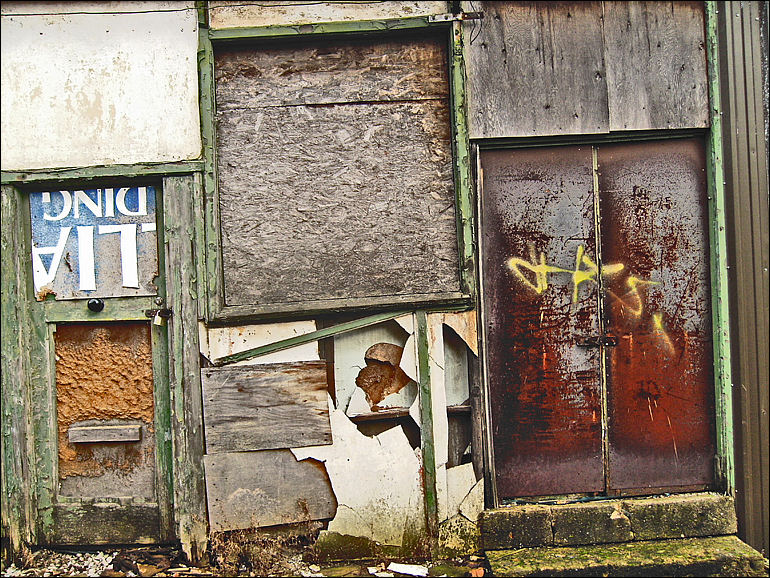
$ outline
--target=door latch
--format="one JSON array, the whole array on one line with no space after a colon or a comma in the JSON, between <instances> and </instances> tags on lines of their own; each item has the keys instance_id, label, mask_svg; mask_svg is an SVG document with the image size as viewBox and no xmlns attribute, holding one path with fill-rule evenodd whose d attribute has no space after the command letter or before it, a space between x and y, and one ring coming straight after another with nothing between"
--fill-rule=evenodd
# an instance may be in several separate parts
<instances>
[{"instance_id":1,"label":"door latch","mask_svg":"<svg viewBox=\"0 0 770 578\"><path fill-rule=\"evenodd\" d=\"M151 309L145 310L145 314L148 318L152 318L154 325L162 326L166 324L166 320L171 317L172 313L171 309L165 308L158 309Z\"/></svg>"},{"instance_id":2,"label":"door latch","mask_svg":"<svg viewBox=\"0 0 770 578\"><path fill-rule=\"evenodd\" d=\"M588 337L583 340L578 342L577 345L581 347L598 347L602 346L609 347L616 346L618 341L616 337L611 335L604 335L600 336L596 336Z\"/></svg>"}]
</instances>

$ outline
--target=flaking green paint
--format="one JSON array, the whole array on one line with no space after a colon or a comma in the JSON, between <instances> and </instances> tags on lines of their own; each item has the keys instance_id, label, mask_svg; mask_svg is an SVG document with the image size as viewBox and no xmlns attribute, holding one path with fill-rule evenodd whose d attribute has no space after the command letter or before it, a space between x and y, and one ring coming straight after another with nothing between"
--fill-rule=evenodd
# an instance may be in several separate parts
<instances>
[{"instance_id":1,"label":"flaking green paint","mask_svg":"<svg viewBox=\"0 0 770 578\"><path fill-rule=\"evenodd\" d=\"M82 186L82 181L119 178L124 180L129 179L154 176L191 174L203 170L204 164L202 160L193 160L168 163L144 163L124 165L95 166L91 167L77 168L48 169L29 171L2 171L2 184L25 185L44 185L79 181L79 185Z\"/></svg>"},{"instance_id":2,"label":"flaking green paint","mask_svg":"<svg viewBox=\"0 0 770 578\"><path fill-rule=\"evenodd\" d=\"M707 183L709 194L709 207L712 302L713 343L716 423L717 479L725 492L733 493L735 484L733 434L732 373L731 368L727 260L726 210L722 138L722 111L719 80L719 53L717 27L717 2L708 1L706 5L706 40L711 128L707 139Z\"/></svg>"},{"instance_id":3,"label":"flaking green paint","mask_svg":"<svg viewBox=\"0 0 770 578\"><path fill-rule=\"evenodd\" d=\"M438 526L437 473L435 455L435 442L433 434L433 423L429 341L427 315L425 311L419 311L415 313L416 321L417 355L419 382L419 397L421 429L421 444L425 497L426 519L431 552L434 556L438 556Z\"/></svg>"}]
</instances>

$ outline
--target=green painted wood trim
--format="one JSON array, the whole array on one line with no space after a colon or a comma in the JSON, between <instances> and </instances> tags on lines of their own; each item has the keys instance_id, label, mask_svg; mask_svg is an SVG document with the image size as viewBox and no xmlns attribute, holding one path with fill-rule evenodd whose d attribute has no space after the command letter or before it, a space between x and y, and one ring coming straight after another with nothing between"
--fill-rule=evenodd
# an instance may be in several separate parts
<instances>
[{"instance_id":1,"label":"green painted wood trim","mask_svg":"<svg viewBox=\"0 0 770 578\"><path fill-rule=\"evenodd\" d=\"M356 330L412 313L409 311L390 311L343 323L279 341L211 360L213 366L222 366L255 358L264 355L287 349L329 337Z\"/></svg>"},{"instance_id":2,"label":"green painted wood trim","mask_svg":"<svg viewBox=\"0 0 770 578\"><path fill-rule=\"evenodd\" d=\"M203 467L204 441L199 337L198 333L195 253L194 189L201 186L199 175L180 177L168 177L164 179L163 194L166 299L167 305L174 312L168 321L169 351L169 378L174 476L174 508L176 533L186 557L194 563L205 562L208 548L208 529L205 482Z\"/></svg>"},{"instance_id":3,"label":"green painted wood trim","mask_svg":"<svg viewBox=\"0 0 770 578\"><path fill-rule=\"evenodd\" d=\"M173 508L173 473L174 467L171 422L171 403L169 381L169 354L167 325L156 325L150 321L152 352L154 400L154 417L156 450L156 498L159 510L160 540L168 543L175 539ZM145 307L145 303L133 298L134 306L143 316L146 309L154 309L159 306L157 299L162 299L161 305L165 306L166 286L164 273L165 269L165 223L163 211L156 211L157 226L158 266L159 274L156 279L158 290L157 298L149 298L153 305ZM163 187L159 187L157 206L163 207L165 194Z\"/></svg>"},{"instance_id":4,"label":"green painted wood trim","mask_svg":"<svg viewBox=\"0 0 770 578\"><path fill-rule=\"evenodd\" d=\"M0 277L0 305L2 309L0 320L2 340L0 350L0 417L0 453L2 493L0 497L0 520L7 546L3 546L2 557L4 565L14 561L32 540L29 523L31 518L29 489L31 485L27 473L26 462L29 456L26 450L27 426L27 403L25 369L23 361L23 332L19 329L25 327L24 286L25 271L20 227L14 225L19 221L21 196L14 187L2 185L0 218L5 225L0 228L0 261L2 273Z\"/></svg>"},{"instance_id":5,"label":"green painted wood trim","mask_svg":"<svg viewBox=\"0 0 770 578\"><path fill-rule=\"evenodd\" d=\"M282 38L315 35L355 34L378 33L401 30L408 30L438 26L446 26L448 20L433 16L413 17L378 20L356 21L346 21L286 26L279 25L259 27L244 27L213 29L209 30L209 37L212 42L235 41Z\"/></svg>"},{"instance_id":6,"label":"green painted wood trim","mask_svg":"<svg viewBox=\"0 0 770 578\"><path fill-rule=\"evenodd\" d=\"M453 133L454 160L453 164L456 194L456 210L460 269L462 290L476 299L476 254L474 244L474 222L471 154L467 121L467 100L463 32L462 22L456 20L452 25L450 36L450 81L452 100L451 112Z\"/></svg>"},{"instance_id":7,"label":"green painted wood trim","mask_svg":"<svg viewBox=\"0 0 770 578\"><path fill-rule=\"evenodd\" d=\"M202 171L205 163L201 160L184 161L163 163L146 163L123 165L93 166L94 167L51 169L23 171L2 171L2 184L22 185L27 184L51 184L65 181L78 180L88 180L112 178L136 178L156 176L189 174Z\"/></svg>"},{"instance_id":8,"label":"green painted wood trim","mask_svg":"<svg viewBox=\"0 0 770 578\"><path fill-rule=\"evenodd\" d=\"M727 263L726 206L724 179L722 119L722 111L719 76L720 69L717 24L717 2L706 1L706 38L711 126L707 142L707 179L709 194L709 206L713 340L716 424L717 479L724 491L733 494L735 486L734 455L733 438L734 434L732 392L732 378L730 348L729 304Z\"/></svg>"},{"instance_id":9,"label":"green painted wood trim","mask_svg":"<svg viewBox=\"0 0 770 578\"><path fill-rule=\"evenodd\" d=\"M197 240L204 243L198 246L196 254L199 264L200 285L203 292L203 309L204 319L213 320L223 308L224 302L220 281L223 277L221 265L220 246L219 206L217 188L216 159L216 132L215 125L216 109L214 75L214 55L208 29L199 28L198 66L199 70L201 129L205 167L203 174L203 190L196 193L200 198L198 205L203 222L196 231Z\"/></svg>"},{"instance_id":10,"label":"green painted wood trim","mask_svg":"<svg viewBox=\"0 0 770 578\"><path fill-rule=\"evenodd\" d=\"M416 311L417 359L418 363L419 385L421 446L424 480L426 519L429 539L433 556L438 554L438 512L437 489L437 473L435 455L435 444L433 432L433 422L429 343L427 313L423 311Z\"/></svg>"},{"instance_id":11,"label":"green painted wood trim","mask_svg":"<svg viewBox=\"0 0 770 578\"><path fill-rule=\"evenodd\" d=\"M120 298L104 298L105 306L103 310L97 313L89 310L87 306L87 299L54 301L50 300L43 302L46 322L52 323L63 322L84 322L89 321L100 322L138 320L148 321L145 311L149 309L158 309L153 297L122 297Z\"/></svg>"}]
</instances>

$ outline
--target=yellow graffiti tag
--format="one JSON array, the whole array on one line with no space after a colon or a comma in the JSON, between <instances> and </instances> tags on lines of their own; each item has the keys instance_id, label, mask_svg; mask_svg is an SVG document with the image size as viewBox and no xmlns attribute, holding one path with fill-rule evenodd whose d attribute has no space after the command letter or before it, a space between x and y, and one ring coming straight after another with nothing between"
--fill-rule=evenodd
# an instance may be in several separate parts
<instances>
[{"instance_id":1,"label":"yellow graffiti tag","mask_svg":"<svg viewBox=\"0 0 770 578\"><path fill-rule=\"evenodd\" d=\"M675 350L674 344L666 331L663 324L663 314L660 312L655 312L652 316L653 327L656 335L658 335L665 345L670 355L674 355Z\"/></svg>"},{"instance_id":2,"label":"yellow graffiti tag","mask_svg":"<svg viewBox=\"0 0 770 578\"><path fill-rule=\"evenodd\" d=\"M536 293L541 294L548 288L548 282L547 277L549 273L571 272L567 270L546 264L546 255L542 253L537 257L534 252L534 249L530 246L531 256L531 260L527 261L519 258L510 258L507 262L508 266L520 280L535 291ZM522 271L521 268L527 269L535 274L535 283L533 284Z\"/></svg>"},{"instance_id":3,"label":"yellow graffiti tag","mask_svg":"<svg viewBox=\"0 0 770 578\"><path fill-rule=\"evenodd\" d=\"M585 253L585 249L583 245L579 245L577 250L576 257L575 268L572 272L573 290L573 302L577 304L580 284L589 281L594 282L599 272L598 265L591 260ZM602 271L602 276L611 276L623 270L625 266L621 263L604 265ZM580 267L585 265L586 269Z\"/></svg>"},{"instance_id":4,"label":"yellow graffiti tag","mask_svg":"<svg viewBox=\"0 0 770 578\"><path fill-rule=\"evenodd\" d=\"M640 279L634 276L629 276L626 281L626 285L630 289L621 297L609 291L607 292L624 307L630 311L636 318L641 317L644 309L643 297L639 290L639 286L650 285L657 285L661 282Z\"/></svg>"}]
</instances>

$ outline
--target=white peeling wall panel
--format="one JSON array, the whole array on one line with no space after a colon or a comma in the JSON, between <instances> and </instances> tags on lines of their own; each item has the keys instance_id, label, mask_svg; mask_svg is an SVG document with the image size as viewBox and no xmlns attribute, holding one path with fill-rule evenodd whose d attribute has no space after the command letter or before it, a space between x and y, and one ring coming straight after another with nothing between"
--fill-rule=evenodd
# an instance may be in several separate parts
<instances>
[{"instance_id":1,"label":"white peeling wall panel","mask_svg":"<svg viewBox=\"0 0 770 578\"><path fill-rule=\"evenodd\" d=\"M201 154L198 101L197 58L197 14L193 2L3 2L2 7L2 58L0 62L2 91L1 130L2 170L16 170L175 161L199 158Z\"/></svg>"},{"instance_id":2,"label":"white peeling wall panel","mask_svg":"<svg viewBox=\"0 0 770 578\"><path fill-rule=\"evenodd\" d=\"M245 2L242 0L210 2L209 17L211 29L254 26L291 25L325 22L375 20L423 16L448 12L448 3L444 1L409 1L381 0L349 2L309 2L305 0L274 2Z\"/></svg>"}]
</instances>

